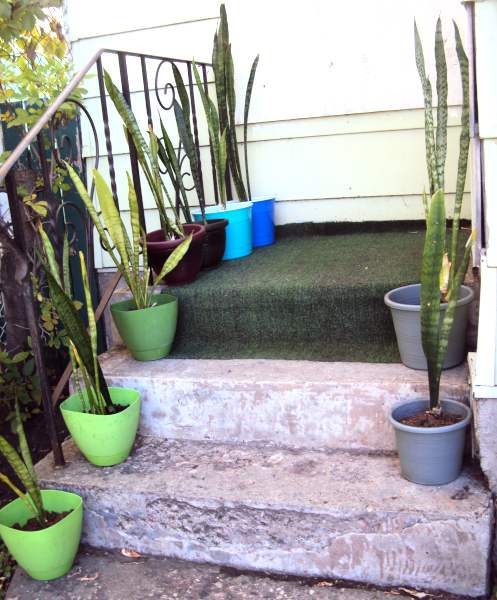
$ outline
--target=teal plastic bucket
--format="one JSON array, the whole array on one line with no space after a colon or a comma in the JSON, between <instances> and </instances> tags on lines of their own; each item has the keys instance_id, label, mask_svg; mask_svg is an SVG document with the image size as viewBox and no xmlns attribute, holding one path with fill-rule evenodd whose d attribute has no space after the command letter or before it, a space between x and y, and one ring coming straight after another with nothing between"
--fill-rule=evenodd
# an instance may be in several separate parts
<instances>
[{"instance_id":1,"label":"teal plastic bucket","mask_svg":"<svg viewBox=\"0 0 497 600\"><path fill-rule=\"evenodd\" d=\"M253 205L252 210L252 242L253 248L274 244L275 240L275 196L267 196L265 197L250 198Z\"/></svg>"},{"instance_id":2,"label":"teal plastic bucket","mask_svg":"<svg viewBox=\"0 0 497 600\"><path fill-rule=\"evenodd\" d=\"M221 205L206 207L205 211L207 216L213 219L225 218L229 219L229 224L226 228L226 248L222 260L227 260L239 258L252 254L252 202L246 202L241 203L237 200L226 202L226 210L222 209ZM196 209L192 211L195 221L202 221L201 209Z\"/></svg>"}]
</instances>

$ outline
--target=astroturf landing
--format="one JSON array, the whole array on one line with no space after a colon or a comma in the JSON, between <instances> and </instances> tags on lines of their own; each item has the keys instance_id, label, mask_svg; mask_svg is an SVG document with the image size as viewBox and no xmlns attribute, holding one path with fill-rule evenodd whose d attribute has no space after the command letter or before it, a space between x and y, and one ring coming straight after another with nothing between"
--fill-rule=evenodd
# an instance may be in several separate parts
<instances>
[{"instance_id":1,"label":"astroturf landing","mask_svg":"<svg viewBox=\"0 0 497 600\"><path fill-rule=\"evenodd\" d=\"M162 292L176 296L179 301L178 328L170 358L233 359L278 359L391 363L400 362L391 315L382 298L390 289L420 282L422 257L425 232L421 226L402 231L364 232L279 238L273 246L254 249L253 254L244 258L222 262L217 270L200 273L195 283L184 286L165 286ZM462 248L468 235L464 231L460 241Z\"/></svg>"}]
</instances>

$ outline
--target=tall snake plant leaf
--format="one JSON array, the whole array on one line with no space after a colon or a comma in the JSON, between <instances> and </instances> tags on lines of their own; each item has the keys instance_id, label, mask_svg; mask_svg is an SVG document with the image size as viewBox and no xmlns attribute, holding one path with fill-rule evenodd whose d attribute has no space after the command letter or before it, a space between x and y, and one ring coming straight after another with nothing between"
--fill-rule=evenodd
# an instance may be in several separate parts
<instances>
[{"instance_id":1,"label":"tall snake plant leaf","mask_svg":"<svg viewBox=\"0 0 497 600\"><path fill-rule=\"evenodd\" d=\"M447 149L447 127L448 111L447 102L448 90L447 67L442 31L441 18L439 17L437 22L435 44L435 53L437 77L437 98L438 102L437 113L436 150L437 175L439 189L444 189L444 174Z\"/></svg>"},{"instance_id":2,"label":"tall snake plant leaf","mask_svg":"<svg viewBox=\"0 0 497 600\"><path fill-rule=\"evenodd\" d=\"M68 337L73 343L80 356L83 363L90 376L92 385L95 387L96 376L91 343L85 325L71 300L57 282L36 247L35 251L45 272L51 297L58 315L62 322L67 332ZM107 386L99 364L98 366L98 373L100 385L100 390L107 404L112 403Z\"/></svg>"},{"instance_id":3,"label":"tall snake plant leaf","mask_svg":"<svg viewBox=\"0 0 497 600\"><path fill-rule=\"evenodd\" d=\"M238 143L236 133L235 117L236 109L236 97L234 85L234 66L231 51L231 44L229 44L225 54L226 88L229 112L229 124L227 134L227 145L228 159L230 164L232 177L238 197L240 201L246 201L247 197L243 181L241 177L241 169L238 151Z\"/></svg>"},{"instance_id":4,"label":"tall snake plant leaf","mask_svg":"<svg viewBox=\"0 0 497 600\"><path fill-rule=\"evenodd\" d=\"M174 106L175 116L179 135L189 161L193 179L202 214L204 225L206 224L205 209L205 201L199 173L200 172L195 148L191 131L188 131L186 123L184 119L184 111L177 101L175 99ZM163 126L161 120L161 127Z\"/></svg>"},{"instance_id":5,"label":"tall snake plant leaf","mask_svg":"<svg viewBox=\"0 0 497 600\"><path fill-rule=\"evenodd\" d=\"M216 92L218 102L219 116L221 127L223 131L228 123L228 116L226 100L225 62L225 55L227 47L229 43L229 37L226 13L224 5L221 5L221 17L219 26L214 37L214 43L212 61L214 71Z\"/></svg>"},{"instance_id":6,"label":"tall snake plant leaf","mask_svg":"<svg viewBox=\"0 0 497 600\"><path fill-rule=\"evenodd\" d=\"M64 289L69 298L72 299L70 274L69 253L69 248L67 230L64 236L63 259L63 273ZM78 366L75 357L73 349L71 344L69 344L69 349L70 360L76 387L84 412L88 412L81 389L77 372Z\"/></svg>"},{"instance_id":7,"label":"tall snake plant leaf","mask_svg":"<svg viewBox=\"0 0 497 600\"><path fill-rule=\"evenodd\" d=\"M443 364L453 323L456 306L459 298L460 291L469 262L471 254L471 249L476 236L476 228L474 228L472 234L467 242L463 259L454 280L447 306L440 336L440 343L438 355L437 372L438 380L440 380Z\"/></svg>"},{"instance_id":8,"label":"tall snake plant leaf","mask_svg":"<svg viewBox=\"0 0 497 600\"><path fill-rule=\"evenodd\" d=\"M425 135L428 172L430 184L430 195L433 196L440 187L438 184L438 171L436 165L436 152L434 134L434 128L432 106L432 91L431 84L426 75L423 50L417 26L415 21L414 25L415 31L415 52L416 64L422 85L425 108Z\"/></svg>"},{"instance_id":9,"label":"tall snake plant leaf","mask_svg":"<svg viewBox=\"0 0 497 600\"><path fill-rule=\"evenodd\" d=\"M164 143L166 153L175 176L170 178L176 182L180 192L180 199L182 199L181 207L187 223L192 223L192 219L187 198L180 167L172 143L162 122L162 120L160 120Z\"/></svg>"},{"instance_id":10,"label":"tall snake plant leaf","mask_svg":"<svg viewBox=\"0 0 497 600\"><path fill-rule=\"evenodd\" d=\"M109 235L121 259L121 263L126 274L125 280L128 286L133 291L132 279L128 261L130 247L129 240L125 240L124 229L119 212L116 206L111 192L107 184L99 172L93 168L93 175L103 219L109 233ZM135 294L133 294L135 300L138 304Z\"/></svg>"},{"instance_id":11,"label":"tall snake plant leaf","mask_svg":"<svg viewBox=\"0 0 497 600\"><path fill-rule=\"evenodd\" d=\"M90 334L91 347L92 351L95 375L95 386L97 402L98 403L101 415L105 414L105 410L103 402L101 398L100 390L99 371L99 365L97 355L97 328L94 311L92 305L92 299L87 275L87 271L83 253L80 250L79 255L80 259L83 285L87 307L87 311Z\"/></svg>"},{"instance_id":12,"label":"tall snake plant leaf","mask_svg":"<svg viewBox=\"0 0 497 600\"><path fill-rule=\"evenodd\" d=\"M258 54L254 61L251 69L246 92L244 111L244 151L245 159L246 177L248 196L248 200L251 200L251 192L250 185L248 164L247 143L247 131L249 110L253 86L255 75L259 60L259 56Z\"/></svg>"},{"instance_id":13,"label":"tall snake plant leaf","mask_svg":"<svg viewBox=\"0 0 497 600\"><path fill-rule=\"evenodd\" d=\"M55 253L52 245L47 235L44 231L41 222L39 224L39 231L42 241L43 246L47 257L48 264L58 284L62 286L60 275L59 267L55 257Z\"/></svg>"},{"instance_id":14,"label":"tall snake plant leaf","mask_svg":"<svg viewBox=\"0 0 497 600\"><path fill-rule=\"evenodd\" d=\"M27 498L16 488L11 484L7 477L3 476L0 478L11 486L25 503L37 519L42 527L46 527L44 520L42 520L41 515L44 514L43 507L39 509L36 503L37 491L36 487L26 466L23 462L14 448L0 435L0 450L14 470L31 498L35 508L31 504Z\"/></svg>"},{"instance_id":15,"label":"tall snake plant leaf","mask_svg":"<svg viewBox=\"0 0 497 600\"><path fill-rule=\"evenodd\" d=\"M126 128L131 135L137 150L137 154L140 160L140 163L145 173L150 172L143 156L143 152L147 155L153 172L159 185L165 193L174 216L183 236L184 232L179 222L179 218L174 205L161 178L158 164L144 138L139 128L134 114L120 91L114 84L109 74L104 70L104 76L106 88L116 108L124 122ZM158 209L165 214L165 209L163 205ZM151 178L147 176L150 185Z\"/></svg>"},{"instance_id":16,"label":"tall snake plant leaf","mask_svg":"<svg viewBox=\"0 0 497 600\"><path fill-rule=\"evenodd\" d=\"M421 332L422 344L428 367L428 373L430 396L430 409L436 408L439 403L439 380L437 374L440 320L440 304L441 296L439 286L439 275L441 270L443 258L446 227L445 222L445 207L443 190L438 190L431 200L423 257L421 283Z\"/></svg>"},{"instance_id":17,"label":"tall snake plant leaf","mask_svg":"<svg viewBox=\"0 0 497 600\"><path fill-rule=\"evenodd\" d=\"M449 280L449 290L452 289L454 278L461 208L465 185L470 143L470 126L469 103L469 62L464 49L459 31L454 21L456 44L456 50L458 57L460 68L463 94L462 113L462 128L460 136L460 149L458 165L458 171L454 212L451 247L451 262L453 266L451 269L451 276Z\"/></svg>"},{"instance_id":18,"label":"tall snake plant leaf","mask_svg":"<svg viewBox=\"0 0 497 600\"><path fill-rule=\"evenodd\" d=\"M140 303L144 303L140 293L139 294L140 287L139 266L140 242L140 232L139 211L137 198L129 172L126 172L128 181L128 201L130 209L130 221L132 234L133 248L133 260L132 264L133 274L133 282L136 294L140 298ZM140 304L135 307L140 309Z\"/></svg>"},{"instance_id":19,"label":"tall snake plant leaf","mask_svg":"<svg viewBox=\"0 0 497 600\"><path fill-rule=\"evenodd\" d=\"M16 425L17 433L19 440L19 445L23 459L34 487L34 496L32 496L33 502L42 521L45 522L45 513L41 494L36 474L34 468L26 437L23 427L17 397L15 401Z\"/></svg>"},{"instance_id":20,"label":"tall snake plant leaf","mask_svg":"<svg viewBox=\"0 0 497 600\"><path fill-rule=\"evenodd\" d=\"M65 163L66 167L78 193L82 200L99 234L101 242L125 280L127 285L129 286L129 282L127 280L127 275L113 251L104 228L101 222L98 214L84 185L76 173L68 163Z\"/></svg>"},{"instance_id":21,"label":"tall snake plant leaf","mask_svg":"<svg viewBox=\"0 0 497 600\"><path fill-rule=\"evenodd\" d=\"M174 250L168 258L164 265L153 286L150 294L150 298L151 298L159 282L171 271L176 267L179 262L184 256L188 250L190 246L192 240L193 234L189 234L187 238L178 246Z\"/></svg>"}]
</instances>

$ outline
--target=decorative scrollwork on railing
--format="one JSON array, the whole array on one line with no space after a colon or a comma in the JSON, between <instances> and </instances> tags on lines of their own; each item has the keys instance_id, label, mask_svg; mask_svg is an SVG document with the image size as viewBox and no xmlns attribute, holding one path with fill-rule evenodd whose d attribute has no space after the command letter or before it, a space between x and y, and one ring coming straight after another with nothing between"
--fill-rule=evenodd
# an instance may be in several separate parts
<instances>
[{"instance_id":1,"label":"decorative scrollwork on railing","mask_svg":"<svg viewBox=\"0 0 497 600\"><path fill-rule=\"evenodd\" d=\"M155 78L155 92L157 100L159 104L163 109L167 111L171 109L174 103L176 95L175 89L173 85L168 81L165 85L163 91L164 96L167 97L168 95L168 91L171 90L172 94L172 98L169 106L165 106L162 102L159 93L159 87L158 83L159 77L159 73L163 64L167 63L172 64L172 61L168 60L162 60L158 66L156 71Z\"/></svg>"}]
</instances>

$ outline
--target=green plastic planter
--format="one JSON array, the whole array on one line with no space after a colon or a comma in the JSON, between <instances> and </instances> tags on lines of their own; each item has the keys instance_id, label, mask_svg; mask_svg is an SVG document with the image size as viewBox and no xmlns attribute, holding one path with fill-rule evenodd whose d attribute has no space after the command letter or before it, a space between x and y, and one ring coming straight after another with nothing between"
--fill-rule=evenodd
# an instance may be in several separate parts
<instances>
[{"instance_id":1,"label":"green plastic planter","mask_svg":"<svg viewBox=\"0 0 497 600\"><path fill-rule=\"evenodd\" d=\"M140 409L140 392L130 389L109 387L111 398L114 404L129 404L128 408L114 415L97 415L84 412L79 394L74 394L61 404L61 411L67 427L77 446L91 463L98 466L112 466L123 461L129 456L137 431ZM87 391L83 390L83 395L86 405L89 406Z\"/></svg>"},{"instance_id":2,"label":"green plastic planter","mask_svg":"<svg viewBox=\"0 0 497 600\"><path fill-rule=\"evenodd\" d=\"M169 354L174 340L177 325L178 307L178 300L174 296L161 294L152 296L151 304L155 303L158 305L148 309L130 310L136 307L134 299L119 302L110 306L111 313L118 331L124 343L135 359L141 361L149 361L163 358Z\"/></svg>"},{"instance_id":3,"label":"green plastic planter","mask_svg":"<svg viewBox=\"0 0 497 600\"><path fill-rule=\"evenodd\" d=\"M10 528L17 522L22 526L33 516L22 500L18 498L0 510L0 533L8 549L22 568L33 578L37 580L47 580L54 579L63 575L71 569L76 555L80 540L82 527L83 506L81 497L68 492L51 490L41 490L44 506L47 511L65 512L73 509L73 512L58 523L44 530L35 532L25 532Z\"/></svg>"}]
</instances>

